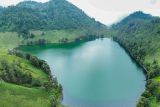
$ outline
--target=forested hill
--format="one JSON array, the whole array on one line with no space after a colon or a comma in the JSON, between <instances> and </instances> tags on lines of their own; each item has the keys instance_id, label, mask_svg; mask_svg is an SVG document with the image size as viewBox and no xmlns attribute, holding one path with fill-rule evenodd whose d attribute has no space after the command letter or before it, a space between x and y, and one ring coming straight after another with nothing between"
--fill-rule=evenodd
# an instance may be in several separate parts
<instances>
[{"instance_id":1,"label":"forested hill","mask_svg":"<svg viewBox=\"0 0 160 107\"><path fill-rule=\"evenodd\" d=\"M135 12L127 17L117 24L112 27L113 33L112 33L114 40L120 43L134 58L137 62L146 69L147 73L147 80L146 89L142 96L142 97L139 103L138 102L138 107L158 107L160 104L160 57L160 19L159 17L155 17L148 14L146 14L142 12Z\"/></svg>"},{"instance_id":2,"label":"forested hill","mask_svg":"<svg viewBox=\"0 0 160 107\"><path fill-rule=\"evenodd\" d=\"M0 6L0 14L4 9L4 8Z\"/></svg>"},{"instance_id":3,"label":"forested hill","mask_svg":"<svg viewBox=\"0 0 160 107\"><path fill-rule=\"evenodd\" d=\"M132 23L135 24L139 24L137 23L141 24L148 21L152 19L154 19L154 17L149 14L143 13L142 11L139 11L135 12L131 14L116 24L115 24L111 27L119 29L125 27L123 26L131 25Z\"/></svg>"},{"instance_id":4,"label":"forested hill","mask_svg":"<svg viewBox=\"0 0 160 107\"><path fill-rule=\"evenodd\" d=\"M79 29L83 28L84 29L101 28L105 27L104 25L96 21L88 16L81 10L67 1L65 0L50 0L49 2L43 3L36 2L30 1L21 2L15 6L10 6L6 8L1 8L0 6L0 31L16 31L28 29L31 30L43 30L71 29Z\"/></svg>"}]
</instances>

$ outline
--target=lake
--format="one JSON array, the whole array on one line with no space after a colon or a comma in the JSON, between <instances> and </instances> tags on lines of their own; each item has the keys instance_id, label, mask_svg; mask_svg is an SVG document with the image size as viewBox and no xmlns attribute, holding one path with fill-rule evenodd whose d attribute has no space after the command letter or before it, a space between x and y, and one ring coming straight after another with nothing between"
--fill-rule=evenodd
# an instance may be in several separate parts
<instances>
[{"instance_id":1,"label":"lake","mask_svg":"<svg viewBox=\"0 0 160 107\"><path fill-rule=\"evenodd\" d=\"M76 45L61 45L57 46L53 45L37 46L27 46L20 48L26 52L31 53L44 60L47 61L51 68L53 75L57 76L58 82L63 86L63 104L67 105L71 107L135 107L137 102L139 99L145 88L145 76L143 72L143 69L138 66L137 65L126 52L123 48L119 46L119 44L108 38L103 39L99 39Z\"/></svg>"}]
</instances>

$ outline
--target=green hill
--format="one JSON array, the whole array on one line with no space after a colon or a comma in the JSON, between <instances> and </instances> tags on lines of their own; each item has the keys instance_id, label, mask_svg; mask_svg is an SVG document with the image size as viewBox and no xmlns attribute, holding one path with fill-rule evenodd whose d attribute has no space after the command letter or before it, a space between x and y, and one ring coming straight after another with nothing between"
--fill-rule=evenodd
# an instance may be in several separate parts
<instances>
[{"instance_id":1,"label":"green hill","mask_svg":"<svg viewBox=\"0 0 160 107\"><path fill-rule=\"evenodd\" d=\"M46 62L39 59L33 56L19 52L13 50L17 47L21 45L42 45L48 43L68 43L83 40L89 40L94 38L98 36L102 37L106 30L106 26L96 21L88 16L81 10L67 1L65 0L51 0L45 3L42 3L30 1L25 1L20 3L15 6L4 7L0 7L0 90L1 94L0 99L0 106L5 107L62 107L61 103L62 95L62 87L58 84L56 78L51 77L51 72L49 67ZM7 51L11 50L13 51Z\"/></svg>"},{"instance_id":2,"label":"green hill","mask_svg":"<svg viewBox=\"0 0 160 107\"><path fill-rule=\"evenodd\" d=\"M26 29L29 30L44 30L71 29L86 29L101 28L105 27L104 25L96 21L88 16L81 10L67 1L65 0L50 0L50 1L45 3L41 3L30 1L22 2L18 4L15 6L10 6L4 9L0 16L0 31L18 31Z\"/></svg>"},{"instance_id":3,"label":"green hill","mask_svg":"<svg viewBox=\"0 0 160 107\"><path fill-rule=\"evenodd\" d=\"M142 95L141 101L139 102L138 107L158 107L160 104L160 58L160 18L158 17L154 17L148 14L146 14L142 12L135 12L127 17L117 24L112 27L113 33L112 33L114 40L120 43L131 55L138 63L146 69L147 82L146 86L146 90Z\"/></svg>"},{"instance_id":4,"label":"green hill","mask_svg":"<svg viewBox=\"0 0 160 107\"><path fill-rule=\"evenodd\" d=\"M31 45L35 44L54 43L66 43L77 41L77 39L82 38L88 38L87 35L90 38L93 38L103 36L107 34L107 27L94 19L88 16L81 10L67 1L65 0L51 0L45 3L42 3L30 1L25 1L20 3L15 6L11 6L4 8L0 8L0 33L7 32L9 33L6 33L6 37L11 36L7 34L12 34L18 33L15 35L19 37L18 41L22 41L17 45L27 45L25 44Z\"/></svg>"},{"instance_id":5,"label":"green hill","mask_svg":"<svg viewBox=\"0 0 160 107\"><path fill-rule=\"evenodd\" d=\"M50 107L52 106L61 107L62 88L58 84L56 79L51 77L51 72L48 65L47 65L45 61L40 60L37 58L33 56L14 51L10 51L8 52L0 50L0 90L1 94L0 99L0 106L3 107Z\"/></svg>"}]
</instances>

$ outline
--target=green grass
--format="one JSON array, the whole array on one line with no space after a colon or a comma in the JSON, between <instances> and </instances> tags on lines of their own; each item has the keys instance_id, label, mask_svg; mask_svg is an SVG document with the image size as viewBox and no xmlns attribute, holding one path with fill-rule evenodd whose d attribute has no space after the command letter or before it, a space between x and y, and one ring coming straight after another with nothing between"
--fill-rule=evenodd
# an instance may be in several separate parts
<instances>
[{"instance_id":1,"label":"green grass","mask_svg":"<svg viewBox=\"0 0 160 107\"><path fill-rule=\"evenodd\" d=\"M69 30L58 30L42 31L37 31L39 30L34 31L30 31L31 33L35 35L35 37L33 38L25 39L25 41L22 37L18 37L18 34L15 32L0 32L0 49L11 49L16 47L20 45L24 45L29 41L38 41L40 39L44 39L48 41L50 43L59 43L59 39L60 40L64 38L67 38L68 40L68 42L73 42L75 39L76 38L80 36L84 36L88 35L88 32L84 30L74 29L69 29L71 30L67 29ZM95 33L93 33L98 35L102 33L106 37L108 37L112 34L108 34L111 32L105 31L101 31L100 33L96 33L99 31L95 31ZM44 33L44 36L42 36L42 33Z\"/></svg>"},{"instance_id":2,"label":"green grass","mask_svg":"<svg viewBox=\"0 0 160 107\"><path fill-rule=\"evenodd\" d=\"M18 37L18 34L15 32L0 32L0 50L1 48L0 52L3 48L3 50L10 49L14 48L20 45L23 45L27 43L27 41L36 41L40 39L44 39L48 41L50 43L59 43L59 40L63 38L68 38L69 41L67 42L71 42L74 41L75 38L79 36L84 36L86 35L86 31L82 30L77 30L73 29L75 30L59 30L45 31L31 31L35 36L34 38L30 38L26 40L25 41L22 37ZM44 36L40 35L44 32L45 34ZM22 43L23 42L25 43Z\"/></svg>"},{"instance_id":3,"label":"green grass","mask_svg":"<svg viewBox=\"0 0 160 107\"><path fill-rule=\"evenodd\" d=\"M44 39L48 40L49 43L59 43L59 40L63 38L68 38L69 42L72 42L75 38L79 36L83 36L86 35L85 31L83 30L77 30L73 29L75 30L58 30L46 31L31 31L31 33L35 34L35 38L26 40L27 41L31 41L29 40L35 41L40 39ZM42 32L44 32L45 35L44 36L40 35L43 33Z\"/></svg>"},{"instance_id":4,"label":"green grass","mask_svg":"<svg viewBox=\"0 0 160 107\"><path fill-rule=\"evenodd\" d=\"M21 42L22 39L20 38L18 38L18 34L14 32L0 32L0 49L9 49L17 47Z\"/></svg>"},{"instance_id":5,"label":"green grass","mask_svg":"<svg viewBox=\"0 0 160 107\"><path fill-rule=\"evenodd\" d=\"M68 40L68 42L74 42L77 37L84 36L88 36L86 35L91 34L93 33L88 33L88 32L84 30L75 29L72 29L68 30L58 30L42 31L31 31L31 34L32 32L35 36L34 38L30 38L30 39L23 41L26 43L28 41L36 41L40 39L44 39L48 41L50 43L59 43L59 39L60 40L63 38L67 38ZM105 31L100 31L102 32L98 33L95 31L96 32L92 34L94 35L95 33L96 35L103 34L104 34L105 37L109 37L110 36L109 32ZM46 35L42 36L42 34L43 33Z\"/></svg>"},{"instance_id":6,"label":"green grass","mask_svg":"<svg viewBox=\"0 0 160 107\"><path fill-rule=\"evenodd\" d=\"M35 36L34 38L25 40L21 37L18 37L18 34L14 32L0 32L0 61L4 60L8 62L9 65L11 65L16 62L19 62L22 70L21 71L25 73L30 73L32 77L32 78L37 79L39 80L41 84L42 84L49 81L48 75L41 70L33 66L29 61L18 57L13 55L9 55L7 52L8 49L12 49L18 47L19 45L23 45L27 43L27 41L37 41L40 39L44 39L48 41L50 43L59 43L59 40L63 38L67 38L68 40L68 42L73 42L75 39L76 38L80 36L85 36L87 35L86 31L82 30L77 30L73 29L75 30L62 30L42 31L31 31ZM51 98L55 98L56 100L60 101L59 97L61 96L57 89L53 89L49 91L47 91L43 88L42 87L36 88L30 85L30 88L20 85L13 84L5 82L1 80L0 81L0 107L50 107L51 105ZM1 72L2 67L3 68L0 63L0 74ZM43 31L45 35L43 37L42 35ZM59 106L61 106L60 103Z\"/></svg>"},{"instance_id":7,"label":"green grass","mask_svg":"<svg viewBox=\"0 0 160 107\"><path fill-rule=\"evenodd\" d=\"M0 103L1 107L50 107L51 103L50 100L48 93L43 89L29 88L25 87L12 84L7 83L2 81L0 81L0 90L1 94L0 99Z\"/></svg>"},{"instance_id":8,"label":"green grass","mask_svg":"<svg viewBox=\"0 0 160 107\"><path fill-rule=\"evenodd\" d=\"M160 103L157 103L156 99L153 97L152 97L148 100L150 100L150 104L149 102L150 107L160 107Z\"/></svg>"},{"instance_id":9,"label":"green grass","mask_svg":"<svg viewBox=\"0 0 160 107\"><path fill-rule=\"evenodd\" d=\"M43 87L34 87L31 85L19 85L8 83L0 79L0 107L49 107L51 106L51 102L53 99L53 98L59 102L59 107L61 107L60 101L59 97L61 96L59 91L56 89L47 90ZM8 49L12 49L17 47L22 44L22 40L26 41L28 40L25 40L21 37L19 38L17 33L13 32L0 32L0 61L7 61L9 65L11 65L16 62L19 62L21 67L21 71L25 73L30 73L32 77L33 78L38 80L42 84L43 84L50 81L49 80L48 74L47 74L43 71L33 66L31 62L27 60L13 55L9 55L7 51ZM42 31L31 31L37 36L33 39L36 40L43 38L49 40L53 43L57 43L58 39L60 38L59 36L63 37L67 36L70 38L77 35L78 33L78 31L76 31L70 35L68 31L62 31L45 31L45 36L41 36ZM0 65L0 74L2 69L3 68L1 64Z\"/></svg>"},{"instance_id":10,"label":"green grass","mask_svg":"<svg viewBox=\"0 0 160 107\"><path fill-rule=\"evenodd\" d=\"M1 80L0 81L0 94L1 92L0 99L0 107L50 107L51 105L51 99L54 95L54 98L58 98L56 97L61 95L57 92L57 90L53 89L49 91L46 91L46 89L41 87L37 88L34 87L28 88L24 86L8 83ZM4 32L6 33L1 32L0 35L0 61L5 60L10 64L8 65L10 65L16 62L19 62L22 70L24 72L31 73L32 77L33 78L38 79L40 82L42 84L49 81L48 75L46 73L39 69L35 67L27 60L17 57L13 55L9 55L7 52L8 49L11 49L17 47L20 43L21 45L22 38L18 38L18 34L13 32ZM0 63L0 73L2 67Z\"/></svg>"},{"instance_id":11,"label":"green grass","mask_svg":"<svg viewBox=\"0 0 160 107\"><path fill-rule=\"evenodd\" d=\"M31 63L32 62L30 62L27 60L17 57L13 55L9 55L5 53L1 54L0 55L0 61L4 60L8 61L8 62L10 65L16 62L19 62L21 67L22 70L23 68L23 72L27 73L25 72L31 73L32 77L35 78L39 79L41 83L43 83L47 81L48 81L48 77L46 73L41 70L34 67ZM0 67L1 69L1 65Z\"/></svg>"},{"instance_id":12,"label":"green grass","mask_svg":"<svg viewBox=\"0 0 160 107\"><path fill-rule=\"evenodd\" d=\"M0 107L50 107L51 105L51 96L54 96L54 98L58 98L56 97L60 95L59 94L56 89L53 89L49 91L45 91L47 90L43 87L37 87L39 88L32 87L30 88L19 85L13 84L8 83L1 80L0 81L0 94L1 92L0 99ZM37 68L36 68L27 60L17 57L13 55L8 55L6 51L5 50L2 52L0 52L0 60L4 60L8 61L9 65L15 62L20 62L20 64L23 70L22 72L30 72L32 76L32 78L37 78L41 83L48 82L49 80L48 75L41 70ZM0 70L2 67L3 66L0 66Z\"/></svg>"}]
</instances>

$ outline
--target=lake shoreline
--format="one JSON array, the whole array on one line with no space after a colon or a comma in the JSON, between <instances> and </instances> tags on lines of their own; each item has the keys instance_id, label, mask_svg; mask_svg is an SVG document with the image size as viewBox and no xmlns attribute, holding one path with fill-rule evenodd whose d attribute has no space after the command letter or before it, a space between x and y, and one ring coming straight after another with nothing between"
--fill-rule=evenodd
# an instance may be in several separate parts
<instances>
[{"instance_id":1,"label":"lake shoreline","mask_svg":"<svg viewBox=\"0 0 160 107\"><path fill-rule=\"evenodd\" d=\"M18 48L9 49L8 52L9 55L15 55L17 57L27 60L31 62L32 66L37 67L37 65L33 65L36 63L32 60L34 59L29 59L32 58L33 58L37 60L37 61L43 65L43 66L42 65L39 69L40 69L48 75L49 80L53 86L52 88L55 90L59 90L55 93L58 93L58 96L56 96L57 98L55 100L57 104L59 106L64 106L62 105L63 93L63 87L61 87L61 83L60 85L54 76L56 76L52 74L50 68L50 67L46 61L42 60L39 58L31 54L30 54L23 52L17 47ZM50 87L49 86L45 88L47 89L49 94ZM54 106L55 104L54 105L54 100L50 102L52 103L51 104ZM30 57L28 60L27 57L28 56ZM44 66L47 68L43 68L43 67ZM53 85L57 85L56 87Z\"/></svg>"},{"instance_id":2,"label":"lake shoreline","mask_svg":"<svg viewBox=\"0 0 160 107\"><path fill-rule=\"evenodd\" d=\"M141 64L140 63L139 61L135 59L134 55L126 48L125 47L123 44L113 38L112 39L112 40L119 44L127 53L136 63L136 64L142 68L143 69L143 73L144 73L146 77L147 78L148 78L147 75L148 72L145 66ZM146 81L149 80L147 79L146 79Z\"/></svg>"},{"instance_id":3,"label":"lake shoreline","mask_svg":"<svg viewBox=\"0 0 160 107\"><path fill-rule=\"evenodd\" d=\"M144 76L145 74L146 80L145 79L146 82L145 89L143 93L142 93L140 98L139 99L137 104L142 100L140 99L144 96L142 96L143 94L147 89L146 85L147 85L149 81L148 80L148 72L149 72L143 64L142 64L137 60L136 59L133 54L129 51L130 50L126 48L125 45L124 45L119 41L115 38L113 36L112 40L118 43L129 55L136 63L139 67L140 66L143 70Z\"/></svg>"},{"instance_id":4,"label":"lake shoreline","mask_svg":"<svg viewBox=\"0 0 160 107\"><path fill-rule=\"evenodd\" d=\"M110 45L112 46L113 45L113 47L115 47L115 49L113 48L114 50L116 50L122 54L122 57L124 53L124 50L123 49L121 49L121 47L119 47L116 41L115 43L113 42L114 44L112 44L111 38L107 38L106 39L104 38L104 40L99 39L99 40L95 40L95 42L93 41L87 43L87 42L84 42L84 44L80 45L81 48L81 46L83 47L87 45L87 46L90 46L92 44L93 45L94 43L98 43L98 46L106 47L106 45L105 44L107 44L109 42ZM43 52L43 47L44 49L49 49L52 54L52 55L55 55L53 54L57 49L55 48L55 51L52 51L50 49L51 46L47 47L47 46L40 46L40 47L39 46L34 46L34 48L31 47L29 46L28 50L29 49L29 51L28 52L34 54L35 55L37 52L40 52L40 50L39 51L35 51L35 53L34 53L34 50L37 50L42 48L42 52ZM143 92L143 89L145 89L145 86L143 86L143 88L141 88L142 89L141 91L139 91L139 96L136 96L137 98L136 98L137 100L135 101L135 106L138 99L142 91ZM142 74L144 78L143 79L140 79L140 83L143 83L143 80L145 80L145 76L143 75L143 72L139 73ZM126 55L123 56L127 56L127 60L132 58L128 56L127 53L125 53ZM98 49L99 51L97 51L98 53L101 52L100 50L101 50L101 48L98 48L98 47L96 49ZM135 84L139 84L137 83L138 82L138 80L136 80L137 82L136 83L134 81L133 84L135 85L136 88L136 85ZM43 57L37 56L40 57L40 59L47 60ZM131 63L134 63L134 66L137 66L139 68L139 66L136 65L136 63L132 62ZM75 48L67 48L67 50L70 49L72 50L73 49L74 50ZM62 51L65 56L66 53L65 53L66 51ZM119 60L118 63L114 63L114 65L116 64L116 65L119 64ZM58 71L58 70L56 70L56 68L55 68L55 64L54 64L54 68L55 70ZM101 53L106 54L109 53L107 52L107 53L104 53L104 51ZM61 55L56 52L56 55ZM124 74L125 75L127 76L128 75L129 76L128 72L127 74ZM25 52L27 52L27 49L25 50L25 48L24 48ZM114 53L118 53L116 51L113 51ZM98 59L100 60L103 60L100 58L97 59L98 62ZM112 71L113 69L109 69L109 71ZM135 95L134 93L131 92L132 95ZM130 71L128 68L125 70ZM103 43L101 45L99 45L99 43ZM143 71L140 66L140 70ZM62 49L63 50L63 48L61 48L61 46L60 46L60 49ZM82 54L78 54L79 52L76 55L78 54L78 56ZM134 77L133 78L131 78L131 80L133 79L134 80ZM52 59L48 57L48 58L46 57L48 59L49 58L49 59ZM45 55L41 55L41 56L45 56ZM109 56L105 58L109 58ZM103 64L107 64L107 62ZM133 77L135 73L133 73ZM68 44L65 44L65 45L68 45ZM33 53L32 53L32 50L33 50ZM123 83L123 84L126 84L126 83ZM36 48L39 47L38 49ZM120 59L122 60L123 58ZM118 49L116 49L117 47ZM46 54L47 56L48 54ZM51 60L49 60L50 62ZM87 65L86 63L85 65ZM124 63L123 65L125 65ZM126 85L128 87L128 85ZM119 92L121 92L120 90ZM58 46L59 46L59 43ZM94 47L94 46L91 46ZM118 57L116 58L117 59ZM117 70L114 70L117 71ZM106 41L106 40L108 40ZM102 42L102 41L104 41ZM109 41L107 42L107 41ZM89 44L91 44L89 45ZM79 46L78 47L79 48ZM109 47L107 46L109 48ZM119 50L121 50L119 51ZM116 55L116 56L118 56ZM59 58L57 57L57 58ZM63 58L61 57L61 58ZM117 62L116 60L115 60ZM127 63L125 62L125 63ZM51 68L53 68L51 67ZM106 68L104 67L104 68ZM122 70L122 71L124 71ZM135 71L133 70L133 71ZM92 73L94 73L92 72ZM113 72L113 73L115 73ZM122 74L123 75L123 73ZM74 77L72 76L72 77ZM135 78L137 77L137 76ZM137 79L139 79L137 78ZM122 80L122 81L124 81ZM110 83L110 84L112 84ZM64 86L62 85L62 86ZM122 89L120 88L120 89ZM136 89L136 90L138 90ZM137 92L135 91L135 92ZM111 43L111 44L110 43ZM50 44L49 44L50 45ZM96 47L96 46L95 46ZM118 46L118 47L117 46ZM90 49L90 48L89 48ZM106 49L106 48L105 48ZM79 50L79 49L78 49ZM100 50L99 49L100 49ZM103 50L103 49L102 49ZM107 51L107 50L106 50ZM108 50L109 51L109 50ZM48 52L48 51L47 51ZM81 53L81 52L80 52ZM70 55L69 55L70 56ZM103 56L103 55L102 55ZM54 56L55 57L55 56ZM81 57L81 56L80 56ZM125 58L126 59L126 58ZM76 60L77 61L77 60ZM53 63L53 62L52 62ZM111 68L112 68L112 67ZM67 68L66 68L67 69ZM108 69L108 68L107 68ZM61 72L61 71L60 71ZM63 74L64 75L64 74ZM69 74L68 74L69 75ZM120 74L121 75L121 74ZM139 75L139 74L138 74ZM130 75L131 76L131 75ZM138 76L139 77L139 76ZM127 83L128 84L128 83ZM124 86L125 87L125 86ZM106 90L107 90L107 89ZM135 90L135 89L134 89ZM101 95L101 94L100 94ZM118 94L117 94L118 95ZM125 100L124 101L125 101Z\"/></svg>"}]
</instances>

